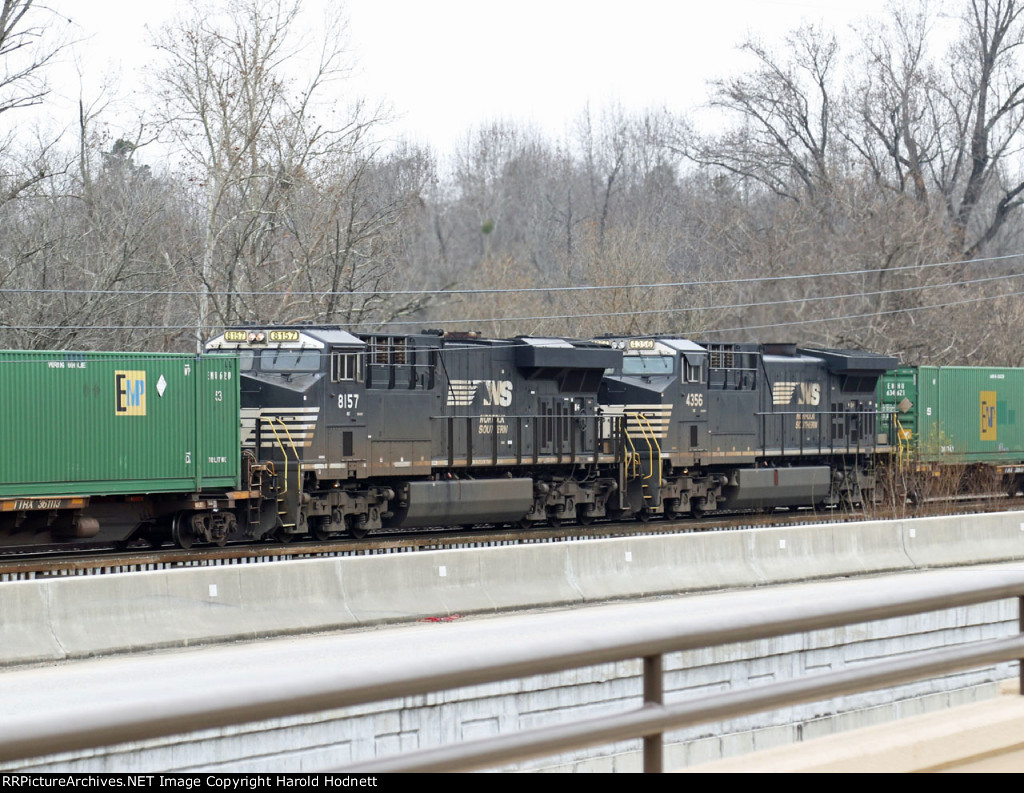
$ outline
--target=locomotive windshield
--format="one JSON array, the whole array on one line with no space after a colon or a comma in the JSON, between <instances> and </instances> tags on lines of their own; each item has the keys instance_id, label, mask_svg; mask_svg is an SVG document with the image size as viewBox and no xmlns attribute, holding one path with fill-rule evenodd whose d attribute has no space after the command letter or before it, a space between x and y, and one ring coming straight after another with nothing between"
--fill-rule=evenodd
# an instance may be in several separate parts
<instances>
[{"instance_id":1,"label":"locomotive windshield","mask_svg":"<svg viewBox=\"0 0 1024 793\"><path fill-rule=\"evenodd\" d=\"M240 371L251 371L255 365L255 355L254 351L248 350L239 350L238 352L240 361L239 366Z\"/></svg>"},{"instance_id":2,"label":"locomotive windshield","mask_svg":"<svg viewBox=\"0 0 1024 793\"><path fill-rule=\"evenodd\" d=\"M265 372L316 372L321 370L321 351L316 349L265 349L260 352L260 369Z\"/></svg>"},{"instance_id":3,"label":"locomotive windshield","mask_svg":"<svg viewBox=\"0 0 1024 793\"><path fill-rule=\"evenodd\" d=\"M622 360L622 374L627 375L637 375L641 376L658 375L671 375L674 371L674 357L661 355L625 355Z\"/></svg>"}]
</instances>

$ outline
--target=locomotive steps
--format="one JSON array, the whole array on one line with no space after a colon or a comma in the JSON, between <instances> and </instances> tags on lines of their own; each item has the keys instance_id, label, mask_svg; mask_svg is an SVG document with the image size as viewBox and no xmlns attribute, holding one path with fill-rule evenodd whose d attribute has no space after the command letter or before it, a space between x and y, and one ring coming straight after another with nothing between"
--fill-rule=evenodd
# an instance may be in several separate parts
<instances>
[{"instance_id":1,"label":"locomotive steps","mask_svg":"<svg viewBox=\"0 0 1024 793\"><path fill-rule=\"evenodd\" d=\"M451 550L183 569L77 578L0 583L0 664L21 664L170 647L256 639L268 636L347 629L390 623L541 607L591 604L617 599L677 594L847 576L1024 559L1024 512L1003 513L788 527L745 531L646 536L551 544Z\"/></svg>"}]
</instances>

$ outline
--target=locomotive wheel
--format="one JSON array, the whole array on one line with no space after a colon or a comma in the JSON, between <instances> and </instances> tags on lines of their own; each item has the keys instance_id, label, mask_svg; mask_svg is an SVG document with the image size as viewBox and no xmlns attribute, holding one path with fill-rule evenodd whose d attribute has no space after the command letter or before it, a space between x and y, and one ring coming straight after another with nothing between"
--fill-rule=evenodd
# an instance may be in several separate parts
<instances>
[{"instance_id":1,"label":"locomotive wheel","mask_svg":"<svg viewBox=\"0 0 1024 793\"><path fill-rule=\"evenodd\" d=\"M666 520L676 520L680 515L679 509L680 505L680 500L676 498L666 500L664 507L664 513Z\"/></svg>"},{"instance_id":2,"label":"locomotive wheel","mask_svg":"<svg viewBox=\"0 0 1024 793\"><path fill-rule=\"evenodd\" d=\"M547 517L547 521L550 527L555 528L560 528L563 522L562 517L557 513L552 511L548 513Z\"/></svg>"},{"instance_id":3,"label":"locomotive wheel","mask_svg":"<svg viewBox=\"0 0 1024 793\"><path fill-rule=\"evenodd\" d=\"M283 544L287 544L293 541L295 535L286 531L284 527L279 527L273 534L273 538L277 541Z\"/></svg>"},{"instance_id":4,"label":"locomotive wheel","mask_svg":"<svg viewBox=\"0 0 1024 793\"><path fill-rule=\"evenodd\" d=\"M646 507L641 509L637 512L635 517L639 522L643 523L647 523L651 520L652 514Z\"/></svg>"},{"instance_id":5,"label":"locomotive wheel","mask_svg":"<svg viewBox=\"0 0 1024 793\"><path fill-rule=\"evenodd\" d=\"M582 526L588 526L592 524L594 520L592 512L586 510L585 505L579 505L577 508L577 522Z\"/></svg>"},{"instance_id":6,"label":"locomotive wheel","mask_svg":"<svg viewBox=\"0 0 1024 793\"><path fill-rule=\"evenodd\" d=\"M361 523L359 518L354 518L351 516L346 516L346 520L348 523L348 532L351 537L355 539L363 539L370 533L370 529L366 525L365 518Z\"/></svg>"},{"instance_id":7,"label":"locomotive wheel","mask_svg":"<svg viewBox=\"0 0 1024 793\"><path fill-rule=\"evenodd\" d=\"M174 516L171 533L173 542L182 549L190 549L195 541L195 537L189 517L182 512Z\"/></svg>"},{"instance_id":8,"label":"locomotive wheel","mask_svg":"<svg viewBox=\"0 0 1024 793\"><path fill-rule=\"evenodd\" d=\"M330 538L331 533L328 527L329 521L326 515L309 519L310 535L316 540L321 542L326 541Z\"/></svg>"},{"instance_id":9,"label":"locomotive wheel","mask_svg":"<svg viewBox=\"0 0 1024 793\"><path fill-rule=\"evenodd\" d=\"M691 514L694 519L700 519L706 515L706 510L698 505L694 502L691 502Z\"/></svg>"}]
</instances>

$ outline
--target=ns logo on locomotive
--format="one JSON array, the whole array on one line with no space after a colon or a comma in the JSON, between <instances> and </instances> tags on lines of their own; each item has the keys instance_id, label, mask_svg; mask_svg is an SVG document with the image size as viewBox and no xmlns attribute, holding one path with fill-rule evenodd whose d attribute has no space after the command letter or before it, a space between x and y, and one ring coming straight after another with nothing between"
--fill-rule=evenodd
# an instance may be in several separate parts
<instances>
[{"instance_id":1,"label":"ns logo on locomotive","mask_svg":"<svg viewBox=\"0 0 1024 793\"><path fill-rule=\"evenodd\" d=\"M879 384L898 362L890 356L850 350L800 348L786 344L702 343L671 337L580 340L546 337L484 338L472 333L354 334L329 326L230 328L208 342L204 355L0 352L0 362L17 382L2 430L12 447L0 466L0 545L147 541L182 545L304 538L361 537L377 529L480 524L553 525L572 520L584 526L599 518L637 518L794 506L859 506L875 498L877 466L904 443L910 416L891 404L880 411Z\"/></svg>"}]
</instances>

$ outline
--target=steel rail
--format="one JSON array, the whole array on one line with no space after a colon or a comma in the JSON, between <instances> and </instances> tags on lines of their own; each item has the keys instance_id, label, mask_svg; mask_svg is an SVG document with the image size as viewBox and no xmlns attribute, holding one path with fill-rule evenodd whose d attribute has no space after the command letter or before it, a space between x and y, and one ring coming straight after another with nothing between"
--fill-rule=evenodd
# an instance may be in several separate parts
<instances>
[{"instance_id":1,"label":"steel rail","mask_svg":"<svg viewBox=\"0 0 1024 793\"><path fill-rule=\"evenodd\" d=\"M574 524L553 528L541 525L536 528L511 530L495 529L437 529L424 532L402 531L382 532L361 540L348 539L282 543L272 542L250 545L200 546L189 549L170 548L127 550L110 550L104 554L80 550L71 555L33 554L28 558L0 554L0 585L8 581L52 579L102 574L142 572L196 567L288 561L298 558L326 558L356 556L502 545L522 545L635 536L648 536L705 531L738 531L751 529L826 525L860 520L861 516L834 516L800 512L779 514L769 521L762 514L755 523L753 515L723 516L714 520L667 520L648 523L632 522L604 522L583 526Z\"/></svg>"},{"instance_id":2,"label":"steel rail","mask_svg":"<svg viewBox=\"0 0 1024 793\"><path fill-rule=\"evenodd\" d=\"M647 522L600 522L585 526L569 522L558 528L543 526L515 531L480 529L435 529L427 531L392 531L375 533L362 540L335 538L331 540L287 543L231 544L225 547L196 546L189 550L168 547L130 550L81 548L72 552L12 551L0 548L0 582L148 571L210 565L260 563L307 557L327 557L365 555L497 545L524 544L680 533L697 533L853 522L867 520L902 520L941 515L986 514L1020 509L1020 499L1003 493L938 500L928 499L925 503L959 504L956 512L917 511L913 514L890 511L868 514L837 511L821 513L806 511L768 515L747 512L713 514L700 519L684 518ZM992 501L1007 501L992 509Z\"/></svg>"}]
</instances>

